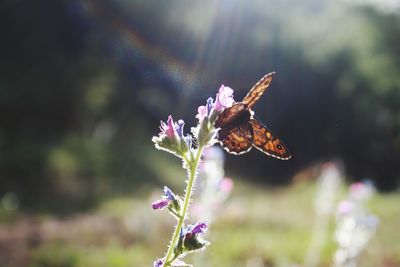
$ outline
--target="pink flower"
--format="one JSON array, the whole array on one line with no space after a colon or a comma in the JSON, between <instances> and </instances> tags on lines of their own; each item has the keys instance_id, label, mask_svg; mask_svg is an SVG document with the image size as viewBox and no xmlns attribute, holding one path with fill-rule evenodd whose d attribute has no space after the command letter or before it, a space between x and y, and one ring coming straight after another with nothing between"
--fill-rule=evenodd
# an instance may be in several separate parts
<instances>
[{"instance_id":1,"label":"pink flower","mask_svg":"<svg viewBox=\"0 0 400 267\"><path fill-rule=\"evenodd\" d=\"M364 189L364 184L361 182L354 182L356 183L352 183L350 187L350 190L353 191L360 191Z\"/></svg>"},{"instance_id":2,"label":"pink flower","mask_svg":"<svg viewBox=\"0 0 400 267\"><path fill-rule=\"evenodd\" d=\"M162 121L161 122L160 131L161 129L160 135L164 134L169 138L173 139L178 135L173 119L171 115L169 115L167 122L167 124Z\"/></svg>"},{"instance_id":3,"label":"pink flower","mask_svg":"<svg viewBox=\"0 0 400 267\"><path fill-rule=\"evenodd\" d=\"M233 89L229 88L231 87L226 87L223 85L222 85L219 90L219 91L216 96L216 100L214 108L216 111L220 112L226 108L231 107L235 101L234 102L233 95Z\"/></svg>"},{"instance_id":4,"label":"pink flower","mask_svg":"<svg viewBox=\"0 0 400 267\"><path fill-rule=\"evenodd\" d=\"M214 110L219 113L223 111L224 109L232 106L235 101L234 102L233 95L233 90L229 87L225 87L223 84L216 95L216 100L214 104L212 97L207 100L207 104L204 106L199 106L198 109L198 113L196 116L200 123L204 120L205 117L209 117L212 114L213 110Z\"/></svg>"},{"instance_id":5,"label":"pink flower","mask_svg":"<svg viewBox=\"0 0 400 267\"><path fill-rule=\"evenodd\" d=\"M184 124L185 124L183 120L179 120L175 123L171 115L169 115L166 123L161 120L160 129L161 131L158 136L152 136L152 142L154 142L157 149L163 150L173 154L179 157L181 157L191 149L192 140L190 135L184 136Z\"/></svg>"},{"instance_id":6,"label":"pink flower","mask_svg":"<svg viewBox=\"0 0 400 267\"><path fill-rule=\"evenodd\" d=\"M210 116L211 112L214 107L213 99L211 97L207 99L207 104L204 106L199 106L198 109L198 115L197 113L196 117L199 121L201 123L206 116Z\"/></svg>"},{"instance_id":7,"label":"pink flower","mask_svg":"<svg viewBox=\"0 0 400 267\"><path fill-rule=\"evenodd\" d=\"M206 106L199 106L198 109L198 115L197 113L196 118L200 121L198 122L202 122L207 115L207 110Z\"/></svg>"}]
</instances>

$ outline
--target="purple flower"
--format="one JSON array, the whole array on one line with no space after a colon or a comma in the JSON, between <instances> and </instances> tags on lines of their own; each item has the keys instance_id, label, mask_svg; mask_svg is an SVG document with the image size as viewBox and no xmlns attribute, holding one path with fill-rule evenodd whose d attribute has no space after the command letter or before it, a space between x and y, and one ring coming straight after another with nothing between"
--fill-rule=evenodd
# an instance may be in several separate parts
<instances>
[{"instance_id":1,"label":"purple flower","mask_svg":"<svg viewBox=\"0 0 400 267\"><path fill-rule=\"evenodd\" d=\"M196 224L191 231L192 234L196 234L203 233L206 231L207 227L207 226L205 222L201 222L201 223Z\"/></svg>"},{"instance_id":2,"label":"purple flower","mask_svg":"<svg viewBox=\"0 0 400 267\"><path fill-rule=\"evenodd\" d=\"M180 135L178 136L182 138L183 136L183 130L185 123L183 120L178 120L176 128L177 134Z\"/></svg>"},{"instance_id":3,"label":"purple flower","mask_svg":"<svg viewBox=\"0 0 400 267\"><path fill-rule=\"evenodd\" d=\"M163 260L159 259L158 259L155 261L154 262L153 266L156 267L161 267L163 264Z\"/></svg>"},{"instance_id":4,"label":"purple flower","mask_svg":"<svg viewBox=\"0 0 400 267\"><path fill-rule=\"evenodd\" d=\"M166 186L164 186L164 195L167 199L172 201L176 199L176 197L174 193Z\"/></svg>"},{"instance_id":5,"label":"purple flower","mask_svg":"<svg viewBox=\"0 0 400 267\"><path fill-rule=\"evenodd\" d=\"M173 139L178 135L178 133L176 129L176 125L174 123L173 119L171 115L168 116L167 124L162 121L161 122L160 131L161 129L160 135L166 135L168 138ZM183 126L182 127L183 129Z\"/></svg>"},{"instance_id":6,"label":"purple flower","mask_svg":"<svg viewBox=\"0 0 400 267\"><path fill-rule=\"evenodd\" d=\"M162 199L160 199L152 203L152 208L156 210L157 209L162 209L170 204L171 202L176 201L177 198L176 197L174 193L166 186L164 186L164 194L162 197Z\"/></svg>"},{"instance_id":7,"label":"purple flower","mask_svg":"<svg viewBox=\"0 0 400 267\"><path fill-rule=\"evenodd\" d=\"M204 222L200 222L194 225L188 225L187 227L183 227L181 231L181 235L184 236L185 236L186 239L194 237L198 234L200 234L204 233L207 229L207 224Z\"/></svg>"},{"instance_id":8,"label":"purple flower","mask_svg":"<svg viewBox=\"0 0 400 267\"><path fill-rule=\"evenodd\" d=\"M152 207L154 210L159 209L163 209L164 207L169 205L171 201L172 200L166 199L162 199L155 201L152 203Z\"/></svg>"},{"instance_id":9,"label":"purple flower","mask_svg":"<svg viewBox=\"0 0 400 267\"><path fill-rule=\"evenodd\" d=\"M233 95L233 91L230 87L226 87L223 85L222 85L219 90L219 91L216 96L216 99L214 109L218 112L220 112L226 108L231 107L235 101L234 102Z\"/></svg>"},{"instance_id":10,"label":"purple flower","mask_svg":"<svg viewBox=\"0 0 400 267\"><path fill-rule=\"evenodd\" d=\"M189 265L182 261L178 259L175 260L168 266L177 267L189 266ZM158 260L154 261L154 265L152 266L157 267L162 267L164 263L164 260L166 259L156 259Z\"/></svg>"},{"instance_id":11,"label":"purple flower","mask_svg":"<svg viewBox=\"0 0 400 267\"><path fill-rule=\"evenodd\" d=\"M212 110L214 107L214 103L213 98L209 97L207 100L206 108L207 112L207 116L209 116L211 114Z\"/></svg>"},{"instance_id":12,"label":"purple flower","mask_svg":"<svg viewBox=\"0 0 400 267\"><path fill-rule=\"evenodd\" d=\"M180 233L180 237L181 243L177 243L182 245L182 251L190 252L201 249L208 245L210 243L209 242L201 238L200 234L202 234L207 230L207 226L205 222L200 222L194 225L189 225L185 227L182 228Z\"/></svg>"}]
</instances>

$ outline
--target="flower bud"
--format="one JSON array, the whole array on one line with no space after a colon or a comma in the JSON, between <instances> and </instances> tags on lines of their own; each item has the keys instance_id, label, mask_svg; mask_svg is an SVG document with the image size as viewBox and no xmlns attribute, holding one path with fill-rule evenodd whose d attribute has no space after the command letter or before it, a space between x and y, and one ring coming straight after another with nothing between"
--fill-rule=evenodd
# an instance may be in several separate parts
<instances>
[{"instance_id":1,"label":"flower bud","mask_svg":"<svg viewBox=\"0 0 400 267\"><path fill-rule=\"evenodd\" d=\"M185 226L182 232L181 231L181 236L183 243L183 247L185 252L190 252L201 249L208 245L210 243L202 238L201 235L202 234L207 230L207 226L205 222L201 222L194 225L190 225L186 227Z\"/></svg>"},{"instance_id":2,"label":"flower bud","mask_svg":"<svg viewBox=\"0 0 400 267\"><path fill-rule=\"evenodd\" d=\"M176 195L166 186L164 186L164 194L161 199L154 202L152 204L153 209L163 209L164 207L168 207L169 211L175 216L179 217L180 216L181 208L181 201L180 197Z\"/></svg>"},{"instance_id":3,"label":"flower bud","mask_svg":"<svg viewBox=\"0 0 400 267\"><path fill-rule=\"evenodd\" d=\"M191 136L184 136L183 132L184 124L185 124L183 120L180 120L176 123L174 123L172 116L169 116L166 124L162 120L161 122L160 129L161 131L158 136L153 136L152 140L155 144L156 148L169 152L176 155L176 156L181 157L189 151L191 143Z\"/></svg>"}]
</instances>

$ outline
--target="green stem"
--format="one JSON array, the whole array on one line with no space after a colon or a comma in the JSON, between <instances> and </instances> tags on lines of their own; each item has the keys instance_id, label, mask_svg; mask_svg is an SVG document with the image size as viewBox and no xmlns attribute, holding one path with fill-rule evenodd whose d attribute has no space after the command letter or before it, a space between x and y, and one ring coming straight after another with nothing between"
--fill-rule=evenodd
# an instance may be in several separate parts
<instances>
[{"instance_id":1,"label":"green stem","mask_svg":"<svg viewBox=\"0 0 400 267\"><path fill-rule=\"evenodd\" d=\"M203 148L201 145L198 149L196 157L194 163L190 164L189 160L185 156L184 159L189 167L190 171L189 180L186 189L184 200L183 208L179 218L169 247L167 253L163 266L164 267L170 266L170 261L176 260L177 255L173 257L173 252L177 241L180 234L181 229L183 225L189 205L191 197L192 191L193 186L196 175L196 171L198 167Z\"/></svg>"}]
</instances>

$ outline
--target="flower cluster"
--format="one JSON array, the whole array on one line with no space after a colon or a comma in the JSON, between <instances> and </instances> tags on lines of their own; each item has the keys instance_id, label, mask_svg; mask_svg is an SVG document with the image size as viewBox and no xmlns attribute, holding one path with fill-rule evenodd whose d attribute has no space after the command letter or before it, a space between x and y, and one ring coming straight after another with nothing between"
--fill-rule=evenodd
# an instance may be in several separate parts
<instances>
[{"instance_id":1,"label":"flower cluster","mask_svg":"<svg viewBox=\"0 0 400 267\"><path fill-rule=\"evenodd\" d=\"M159 136L155 136L151 139L154 142L157 149L164 150L171 153L181 157L185 155L191 150L192 142L191 135L184 136L183 132L184 128L184 124L185 124L183 120L178 120L178 122L174 122L171 114L168 118L167 123L161 121L160 130Z\"/></svg>"},{"instance_id":2,"label":"flower cluster","mask_svg":"<svg viewBox=\"0 0 400 267\"><path fill-rule=\"evenodd\" d=\"M189 264L187 264L180 260L179 258L183 256L187 253L202 249L210 243L202 238L201 236L207 229L207 224L204 222L199 222L198 224L185 226L181 228L179 236L179 240L177 244L174 249L174 258L170 261L168 261L170 266L175 267L192 266ZM165 258L163 259L157 259L154 263L154 267L158 267L165 266Z\"/></svg>"},{"instance_id":3,"label":"flower cluster","mask_svg":"<svg viewBox=\"0 0 400 267\"><path fill-rule=\"evenodd\" d=\"M202 239L200 234L202 234L206 232L207 228L207 224L204 222L200 222L194 225L189 225L182 228L180 234L180 238L178 244L175 249L175 253L179 253L180 254L190 252L201 249L208 245L208 241L206 241Z\"/></svg>"},{"instance_id":4,"label":"flower cluster","mask_svg":"<svg viewBox=\"0 0 400 267\"><path fill-rule=\"evenodd\" d=\"M195 151L192 146L194 140L199 148L213 145L216 141L216 136L218 129L214 129L214 124L220 113L226 108L231 106L234 102L232 89L223 85L222 85L217 93L215 103L212 97L208 98L206 105L198 107L198 113L196 116L199 122L197 127L192 128L192 132L193 136L189 135L184 135L184 120L179 120L175 122L170 114L166 123L161 121L160 129L161 131L158 136L154 136L152 140L155 144L156 148L169 152L179 157L190 157Z\"/></svg>"},{"instance_id":5,"label":"flower cluster","mask_svg":"<svg viewBox=\"0 0 400 267\"><path fill-rule=\"evenodd\" d=\"M169 152L182 159L184 168L186 169L188 174L187 185L184 198L182 198L167 187L164 187L164 193L160 199L152 203L153 210L161 210L167 207L170 212L177 220L177 224L165 257L154 262L154 267L175 267L192 266L183 262L182 258L188 253L202 249L210 243L201 237L207 229L207 224L204 222L200 222L194 225L185 225L184 222L186 218L196 176L203 149L214 144L217 140L217 130L214 125L220 113L226 108L230 107L234 102L232 89L222 85L217 94L215 101L211 98L208 99L206 105L199 107L196 117L198 120L198 125L191 129L192 134L184 135L184 121L179 119L176 123L170 115L166 123L161 121L160 129L161 131L158 136L154 136L152 140L155 144L156 148L162 150Z\"/></svg>"},{"instance_id":6,"label":"flower cluster","mask_svg":"<svg viewBox=\"0 0 400 267\"><path fill-rule=\"evenodd\" d=\"M375 215L369 213L364 204L372 196L374 189L370 182L358 182L351 185L347 199L344 200L339 203L337 209L337 224L335 234L335 238L338 244L338 248L335 254L334 262L336 267L353 267L357 266L357 259L361 252L375 233L379 220Z\"/></svg>"},{"instance_id":7,"label":"flower cluster","mask_svg":"<svg viewBox=\"0 0 400 267\"><path fill-rule=\"evenodd\" d=\"M224 109L229 107L233 105L234 101L233 96L233 90L230 88L222 85L217 93L215 103L212 98L208 98L206 106L200 106L198 109L198 113L195 117L200 121L196 128L192 128L192 132L197 138L199 146L202 146L206 144L213 145L217 141L216 136L218 129L214 129L214 124L219 115Z\"/></svg>"}]
</instances>

